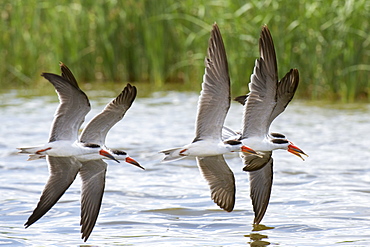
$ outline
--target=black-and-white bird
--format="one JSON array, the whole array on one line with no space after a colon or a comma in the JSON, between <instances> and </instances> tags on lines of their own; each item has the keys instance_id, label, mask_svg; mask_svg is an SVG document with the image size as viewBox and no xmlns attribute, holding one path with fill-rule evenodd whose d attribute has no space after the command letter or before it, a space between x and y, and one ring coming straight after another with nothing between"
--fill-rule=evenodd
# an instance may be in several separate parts
<instances>
[{"instance_id":1,"label":"black-and-white bird","mask_svg":"<svg viewBox=\"0 0 370 247\"><path fill-rule=\"evenodd\" d=\"M81 231L84 242L88 239L95 225L101 205L105 184L105 177L107 165L102 159L122 160L144 169L141 165L121 150L112 150L105 147L105 138L112 126L122 119L125 113L131 106L137 94L136 87L128 84L120 94L106 106L104 110L91 120L78 139L78 131L84 121L86 115L90 110L90 103L85 93L80 89L74 76L67 66L61 63L62 76L44 72L42 76L52 83L59 97L60 104L56 112L52 126L48 143L42 146L26 148L19 148L20 153L30 154L30 160L46 158L49 166L50 175L37 206L25 224L26 228L33 224L51 209L73 182L79 172L82 182L81 209Z\"/></svg>"},{"instance_id":2,"label":"black-and-white bird","mask_svg":"<svg viewBox=\"0 0 370 247\"><path fill-rule=\"evenodd\" d=\"M259 224L264 216L269 202L271 191L273 176L273 160L271 156L273 150L282 149L287 151L302 158L302 155L307 155L286 138L283 134L277 133L270 133L270 125L277 116L283 112L293 97L299 82L299 74L297 69L292 69L278 82L278 74L275 50L272 38L267 26L263 26L259 41L260 58L256 60L255 65L249 86L249 94L238 97L234 99L244 105L244 115L241 133L236 133L226 127L223 130L223 138L227 140L231 140L235 139L240 141L245 145L251 147L262 156L251 155L240 153L245 165L243 171L248 171L250 175L250 194L255 214L254 223Z\"/></svg>"},{"instance_id":3,"label":"black-and-white bird","mask_svg":"<svg viewBox=\"0 0 370 247\"><path fill-rule=\"evenodd\" d=\"M216 23L214 24L209 41L208 51L208 55L205 61L205 73L203 77L202 90L199 98L196 125L196 136L192 143L185 146L161 151L165 156L164 161L172 161L188 157L196 157L197 163L203 176L208 182L211 192L211 197L218 206L227 211L232 211L235 203L235 182L233 173L225 161L223 155L230 152L241 152L255 154L257 153L246 146L242 145L241 141L233 140L223 141L221 135L224 122L230 106L230 84L226 54L220 31Z\"/></svg>"}]
</instances>

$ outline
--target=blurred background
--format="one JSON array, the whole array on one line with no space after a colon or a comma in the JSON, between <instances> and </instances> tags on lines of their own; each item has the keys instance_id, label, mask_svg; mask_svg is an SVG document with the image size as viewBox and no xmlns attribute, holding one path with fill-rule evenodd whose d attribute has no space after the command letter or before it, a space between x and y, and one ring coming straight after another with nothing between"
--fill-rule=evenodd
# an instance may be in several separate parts
<instances>
[{"instance_id":1,"label":"blurred background","mask_svg":"<svg viewBox=\"0 0 370 247\"><path fill-rule=\"evenodd\" d=\"M52 85L39 75L43 72L60 73L58 64L61 60L72 70L81 88L89 97L92 109L86 117L85 125L130 82L138 88L138 97L122 121L112 128L107 137L107 147L125 150L146 168L145 172L132 166L109 163L102 209L88 246L112 246L116 245L149 246L238 246L370 246L370 196L370 138L365 138L369 130L370 102L370 0L267 1L253 0L246 1L228 0L211 1L201 0L78 0L74 1L12 0L0 0L0 246L83 246L79 235L80 199L80 178L76 181L56 205L32 227L24 229L23 225L36 205L49 175L46 160L27 161L27 156L18 155L16 147L36 146L47 141L54 114L59 102ZM237 186L235 210L231 213L223 212L211 201L208 185L200 174L194 158L163 164L158 151L191 143L194 136L194 125L210 31L214 22L219 24L228 57L233 96L247 93L249 80L255 61L259 56L258 41L262 25L267 24L272 34L276 49L280 79L292 68L299 68L300 84L294 99L272 125L272 132L283 133L310 156L303 162L287 152L274 151L274 183L270 202L263 224L268 228L258 231L253 228L253 210L249 195L248 174L242 171L243 164L236 153L225 156L235 176ZM239 103L232 102L225 125L236 130L240 129L244 111Z\"/></svg>"},{"instance_id":2,"label":"blurred background","mask_svg":"<svg viewBox=\"0 0 370 247\"><path fill-rule=\"evenodd\" d=\"M2 0L0 4L0 84L3 91L12 88L39 88L46 85L40 74L44 72L60 73L58 63L62 61L70 67L82 85L86 83L95 84L101 82L129 82L146 83L152 88L160 90L169 85L173 88L199 90L204 67L204 61L211 25L217 22L223 35L228 58L234 96L248 91L247 84L256 59L259 55L258 46L259 33L263 24L267 24L275 41L280 79L292 68L298 68L300 72L300 85L296 96L303 99L347 102L361 101L370 102L370 73L370 1L365 0L299 1L280 0L268 1L253 0L249 1L224 0L220 1L192 0L175 1L167 0L154 1L146 0L90 0L78 1Z\"/></svg>"}]
</instances>

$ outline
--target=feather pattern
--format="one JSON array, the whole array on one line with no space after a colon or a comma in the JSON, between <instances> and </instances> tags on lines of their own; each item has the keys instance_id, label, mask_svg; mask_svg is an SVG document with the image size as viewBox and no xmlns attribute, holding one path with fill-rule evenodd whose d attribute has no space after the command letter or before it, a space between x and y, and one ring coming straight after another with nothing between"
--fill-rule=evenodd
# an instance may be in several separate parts
<instances>
[{"instance_id":1,"label":"feather pattern","mask_svg":"<svg viewBox=\"0 0 370 247\"><path fill-rule=\"evenodd\" d=\"M81 134L80 138L80 142L85 143L96 143L104 146L106 136L109 131L116 123L122 119L126 112L131 106L136 97L137 93L136 87L128 84L121 93L120 95L119 95L107 105L103 111L92 119L85 128Z\"/></svg>"},{"instance_id":2,"label":"feather pattern","mask_svg":"<svg viewBox=\"0 0 370 247\"><path fill-rule=\"evenodd\" d=\"M225 160L222 154L216 156L198 157L196 158L198 166L203 176L208 182L211 192L211 197L216 204L221 208L229 212L233 210L235 202L235 181L233 173L230 169Z\"/></svg>"},{"instance_id":3,"label":"feather pattern","mask_svg":"<svg viewBox=\"0 0 370 247\"><path fill-rule=\"evenodd\" d=\"M268 206L271 193L272 184L273 178L273 160L271 157L271 152L264 154L262 160L269 160L263 166L263 167L257 170L253 170L249 172L250 182L250 196L252 201L253 209L255 214L254 223L259 224L264 216ZM246 167L255 165L252 162L247 161L249 160L245 160Z\"/></svg>"},{"instance_id":4,"label":"feather pattern","mask_svg":"<svg viewBox=\"0 0 370 247\"><path fill-rule=\"evenodd\" d=\"M56 111L50 134L49 141L50 142L61 140L68 140L75 141L78 137L78 133L79 129L84 121L86 115L91 109L89 101L85 93L76 85L65 78L58 75L53 74L49 73L43 73L42 76L46 78L54 86L59 98L60 104Z\"/></svg>"},{"instance_id":5,"label":"feather pattern","mask_svg":"<svg viewBox=\"0 0 370 247\"><path fill-rule=\"evenodd\" d=\"M72 157L56 157L48 156L46 157L49 167L49 171L50 175L45 187L43 191L37 206L25 224L26 228L33 224L52 208L73 182L78 172L82 165L76 158Z\"/></svg>"},{"instance_id":6,"label":"feather pattern","mask_svg":"<svg viewBox=\"0 0 370 247\"><path fill-rule=\"evenodd\" d=\"M213 139L221 139L221 130L230 106L230 83L226 53L219 27L214 23L209 42L208 51L208 55L205 61L205 73L203 77L202 89L198 104L198 111L196 123L196 136L194 141L210 138Z\"/></svg>"},{"instance_id":7,"label":"feather pattern","mask_svg":"<svg viewBox=\"0 0 370 247\"><path fill-rule=\"evenodd\" d=\"M266 26L262 30L259 44L260 58L256 60L255 65L249 86L250 93L249 94L244 109L244 116L242 128L242 138L247 138L253 135L263 138L268 134L269 128L269 120L277 102L276 94L278 81L277 74L276 56L273 41L271 35Z\"/></svg>"},{"instance_id":8,"label":"feather pattern","mask_svg":"<svg viewBox=\"0 0 370 247\"><path fill-rule=\"evenodd\" d=\"M89 237L95 225L100 209L104 191L105 184L105 180L107 165L104 161L100 160L92 160L90 161L82 162L82 166L79 173L82 180L81 210L81 223L80 221L82 237L85 242Z\"/></svg>"}]
</instances>

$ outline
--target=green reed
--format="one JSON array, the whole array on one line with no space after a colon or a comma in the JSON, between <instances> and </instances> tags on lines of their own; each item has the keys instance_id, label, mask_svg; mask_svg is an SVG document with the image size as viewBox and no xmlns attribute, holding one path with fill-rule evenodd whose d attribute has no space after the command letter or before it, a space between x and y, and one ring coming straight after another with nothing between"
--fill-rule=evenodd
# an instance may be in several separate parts
<instances>
[{"instance_id":1,"label":"green reed","mask_svg":"<svg viewBox=\"0 0 370 247\"><path fill-rule=\"evenodd\" d=\"M204 61L211 24L217 22L222 32L227 52L233 91L233 95L247 92L249 79L255 60L258 56L258 41L261 25L267 24L273 36L277 53L280 78L293 67L300 70L300 85L298 89L298 97L320 100L339 100L346 102L361 100L370 100L370 34L370 2L366 0L299 1L279 0L262 1L258 0L243 1L229 0L220 1L192 0L175 1L165 0L129 0L121 1L85 0L75 1L5 0L0 2L0 84L2 88L17 87L32 87L46 85L39 75L43 72L59 72L58 62L62 61L70 67L81 82L125 81L136 82L149 82L159 89L169 83L181 83L199 91L204 69Z\"/></svg>"}]
</instances>

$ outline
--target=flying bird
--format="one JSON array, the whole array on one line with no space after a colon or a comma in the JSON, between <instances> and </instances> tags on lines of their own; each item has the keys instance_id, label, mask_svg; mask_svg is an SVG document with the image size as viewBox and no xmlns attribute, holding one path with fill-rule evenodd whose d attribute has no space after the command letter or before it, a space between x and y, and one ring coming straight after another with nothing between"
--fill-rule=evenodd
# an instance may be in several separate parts
<instances>
[{"instance_id":1,"label":"flying bird","mask_svg":"<svg viewBox=\"0 0 370 247\"><path fill-rule=\"evenodd\" d=\"M144 169L140 164L127 155L126 151L109 149L104 144L107 133L117 122L121 120L134 101L137 93L136 87L128 84L120 94L106 106L104 110L92 119L78 138L78 131L91 107L86 94L80 89L74 76L67 66L61 63L62 76L44 72L42 76L52 83L58 95L60 103L56 111L49 138L49 142L41 146L25 148L19 148L20 152L29 154L31 160L46 158L49 168L50 175L36 208L25 224L26 228L33 224L51 209L73 182L79 172L82 182L81 207L81 226L82 240L87 241L95 225L101 205L105 184L105 179L107 164L102 159L110 159L118 162L122 160Z\"/></svg>"},{"instance_id":2,"label":"flying bird","mask_svg":"<svg viewBox=\"0 0 370 247\"><path fill-rule=\"evenodd\" d=\"M238 97L234 99L244 105L244 115L241 133L237 133L226 127L223 130L223 138L226 140L239 140L245 145L252 148L260 154L260 156L252 155L241 153L241 157L245 165L243 170L249 172L250 178L250 194L255 214L254 223L259 224L264 216L269 202L271 191L273 176L273 163L272 154L273 150L282 149L287 151L303 159L302 155L308 156L302 150L297 147L282 134L278 133L270 133L270 126L274 119L285 110L288 104L292 99L298 86L299 80L299 74L297 69L292 69L278 82L278 75L276 55L272 37L267 26L263 26L259 41L260 58L256 60L253 72L250 79L249 88L249 94Z\"/></svg>"},{"instance_id":3,"label":"flying bird","mask_svg":"<svg viewBox=\"0 0 370 247\"><path fill-rule=\"evenodd\" d=\"M228 71L228 66L225 49L220 31L216 23L214 24L209 41L208 51L208 55L205 60L205 72L203 78L202 89L198 103L198 110L196 122L196 135L192 143L179 148L175 148L161 151L165 156L163 161L172 161L181 159L185 157L195 157L199 168L202 174L209 184L213 201L221 208L227 211L232 211L235 203L235 181L233 173L230 169L222 155L231 152L243 152L251 154L257 154L254 150L242 145L241 141L234 140L222 141L222 128L228 111L230 106L230 81Z\"/></svg>"}]
</instances>

